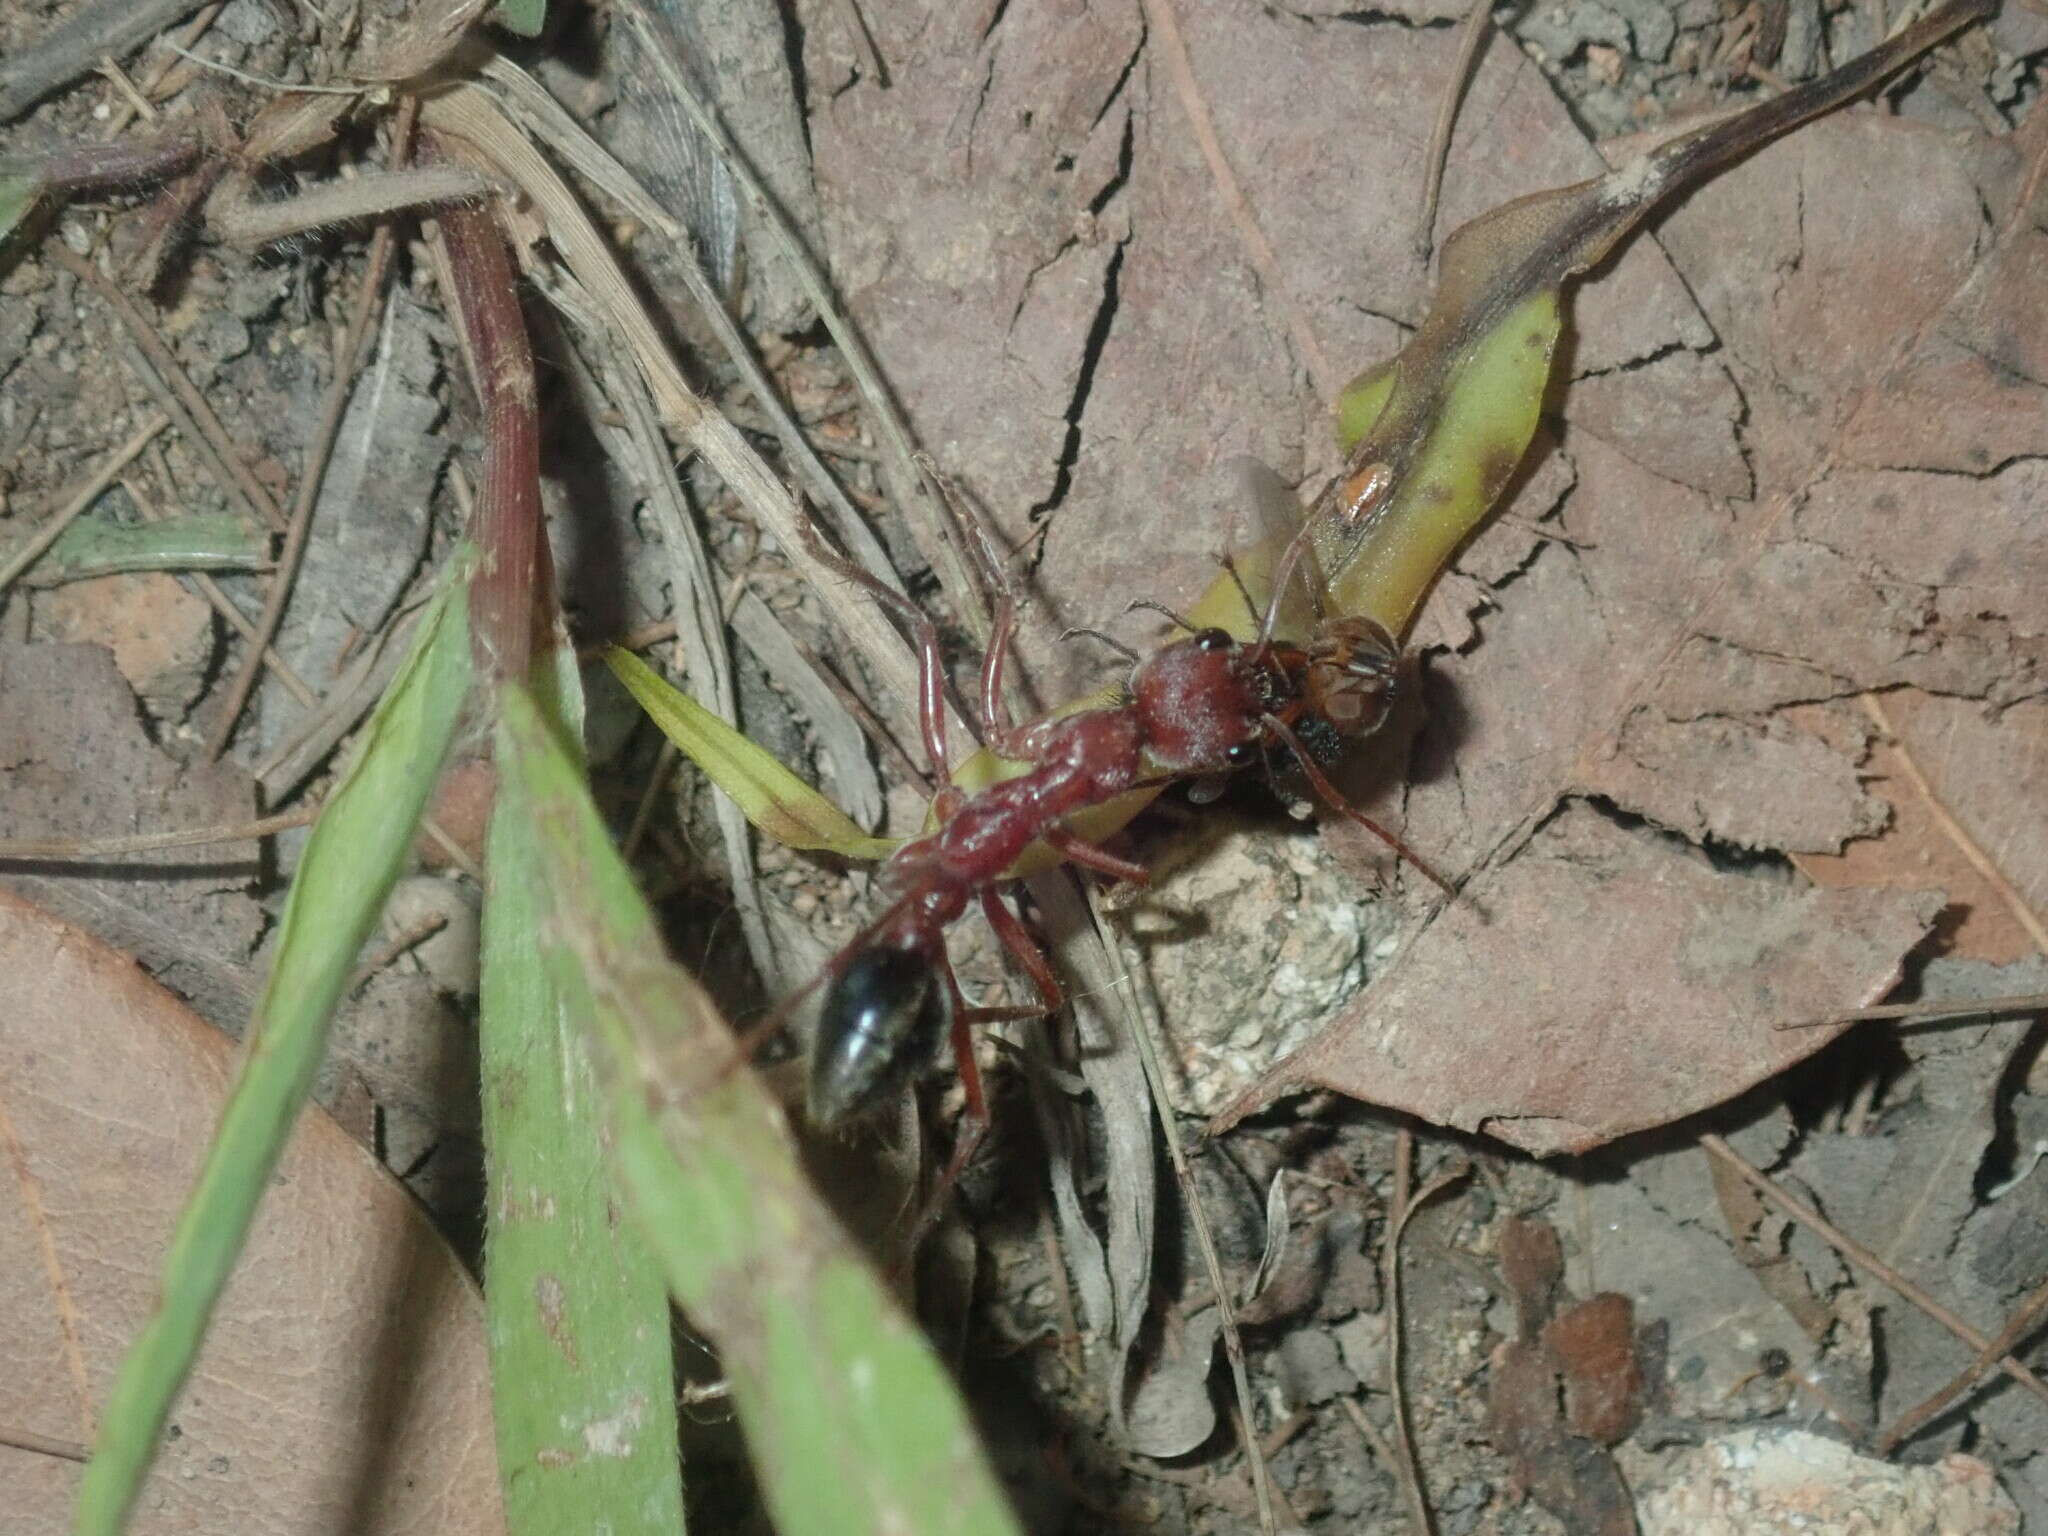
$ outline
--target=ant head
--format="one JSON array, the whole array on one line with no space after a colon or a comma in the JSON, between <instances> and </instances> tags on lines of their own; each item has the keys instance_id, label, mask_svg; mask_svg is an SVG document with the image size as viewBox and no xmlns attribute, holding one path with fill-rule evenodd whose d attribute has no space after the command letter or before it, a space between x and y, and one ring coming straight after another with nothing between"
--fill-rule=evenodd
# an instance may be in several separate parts
<instances>
[{"instance_id":1,"label":"ant head","mask_svg":"<svg viewBox=\"0 0 2048 1536\"><path fill-rule=\"evenodd\" d=\"M1159 770L1170 774L1201 774L1248 766L1260 760L1265 733L1263 721L1272 704L1270 676L1252 650L1221 629L1205 629L1159 649L1134 672L1130 685L1131 700L1139 715L1147 755Z\"/></svg>"},{"instance_id":2,"label":"ant head","mask_svg":"<svg viewBox=\"0 0 2048 1536\"><path fill-rule=\"evenodd\" d=\"M811 1048L808 1088L808 1111L814 1123L829 1129L878 1108L933 1059L951 1020L951 997L943 979L920 948L876 943L856 951L835 973L826 991Z\"/></svg>"}]
</instances>

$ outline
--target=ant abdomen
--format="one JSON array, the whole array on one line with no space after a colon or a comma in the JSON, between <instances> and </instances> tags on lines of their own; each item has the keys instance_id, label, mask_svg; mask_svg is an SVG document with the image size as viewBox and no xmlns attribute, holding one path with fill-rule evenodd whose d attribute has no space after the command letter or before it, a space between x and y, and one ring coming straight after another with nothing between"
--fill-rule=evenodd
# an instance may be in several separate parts
<instances>
[{"instance_id":1,"label":"ant abdomen","mask_svg":"<svg viewBox=\"0 0 2048 1536\"><path fill-rule=\"evenodd\" d=\"M808 1108L811 1121L828 1129L878 1108L933 1061L951 1020L950 998L943 979L921 949L882 943L856 951L833 978L825 994L810 1055Z\"/></svg>"}]
</instances>

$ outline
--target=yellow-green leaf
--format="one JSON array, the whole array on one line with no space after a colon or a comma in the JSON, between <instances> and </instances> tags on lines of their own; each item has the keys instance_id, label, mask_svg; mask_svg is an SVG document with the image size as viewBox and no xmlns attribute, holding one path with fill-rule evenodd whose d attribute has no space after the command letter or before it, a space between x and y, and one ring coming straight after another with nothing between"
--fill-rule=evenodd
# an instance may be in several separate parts
<instances>
[{"instance_id":1,"label":"yellow-green leaf","mask_svg":"<svg viewBox=\"0 0 2048 1536\"><path fill-rule=\"evenodd\" d=\"M882 859L898 845L898 840L872 836L765 750L668 683L632 653L614 647L605 654L612 671L672 743L730 797L757 829L786 846L862 859Z\"/></svg>"},{"instance_id":2,"label":"yellow-green leaf","mask_svg":"<svg viewBox=\"0 0 2048 1536\"><path fill-rule=\"evenodd\" d=\"M0 239L4 239L26 216L35 203L42 189L41 178L25 174L0 174Z\"/></svg>"},{"instance_id":3,"label":"yellow-green leaf","mask_svg":"<svg viewBox=\"0 0 2048 1536\"><path fill-rule=\"evenodd\" d=\"M1532 440L1549 380L1566 282L1595 265L1670 195L1808 120L1852 100L1951 34L1996 9L1994 0L1959 0L1835 71L1668 143L1605 176L1514 200L1458 228L1444 246L1438 290L1428 315L1399 356L1359 376L1338 401L1338 427L1350 455L1346 474L1312 511L1314 554L1329 583L1328 608L1335 614L1373 617L1395 635L1403 633L1437 575L1504 490ZM1353 496L1370 479L1383 488L1362 512Z\"/></svg>"}]
</instances>

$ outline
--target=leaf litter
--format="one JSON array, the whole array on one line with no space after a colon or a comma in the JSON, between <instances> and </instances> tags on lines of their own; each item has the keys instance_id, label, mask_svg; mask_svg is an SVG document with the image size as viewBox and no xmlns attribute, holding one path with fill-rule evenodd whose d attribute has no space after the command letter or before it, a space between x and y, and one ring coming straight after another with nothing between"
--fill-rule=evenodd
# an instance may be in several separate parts
<instances>
[{"instance_id":1,"label":"leaf litter","mask_svg":"<svg viewBox=\"0 0 2048 1536\"><path fill-rule=\"evenodd\" d=\"M1884 819L1858 755L1881 744L1849 706L1859 688L1917 682L1951 734L2024 720L2027 572L2028 426L2021 283L1943 312L1913 407L1884 420L1868 369L1895 348L1842 326L1924 316L1914 294L1945 294L2022 242L1997 239L1977 209L2012 204L2019 172L1951 132L1862 115L1857 131L1939 142L1902 172L1873 177L1856 152L1808 169L1796 208L1765 234L1725 223L1679 250L1692 202L1660 231L1684 278L1643 238L1581 299L1563 445L1466 556L1425 631L1455 649L1432 657L1402 790L1411 842L1467 860L1534 820L1500 878L1548 860L1569 876L1608 874L1653 912L1668 868L1685 892L1733 881L1746 922L1806 944L1799 908L1879 914L1878 932L1834 961L1877 986L1930 906L1894 869L1831 908L1784 877L1774 850L1816 862ZM829 220L873 211L873 226L833 230L850 291L867 265L881 274L861 313L926 440L1019 535L1046 527L1040 582L1064 619L1099 623L1133 592L1174 599L1204 584L1228 514L1201 471L1247 449L1306 479L1329 464L1327 434L1291 338L1306 332L1341 371L1389 353L1422 314L1429 283L1406 249L1411 168L1451 50L1438 29L1301 20L1279 45L1273 19L1184 11L1199 74L1287 282L1269 287L1223 219L1136 13L1085 17L1054 47L1029 7L997 12L985 71L968 32L910 34L873 7L892 90L812 91L813 127ZM1534 71L1496 42L1467 103L1442 228L1511 196L1599 169ZM1530 975L1599 976L1617 950L1592 931L1584 953L1503 946L1504 981L1489 993L1441 980L1488 1054L1519 1029ZM1638 700L1623 687L1661 637L1737 553L1769 577L1705 608L1714 621ZM2027 846L2026 781L1989 770L1958 784L1955 809L2000 850ZM1945 564L1927 537L1967 485L1985 492ZM1368 861L1336 834L1304 855L1367 890ZM1936 429L1958 375L1983 405L1983 428ZM1765 513L1720 502L1754 486L1759 497L1803 497L1759 545ZM1866 463L1901 500L1891 508L1835 490ZM1750 352L1736 342L1759 293L1791 292L1781 327L1775 299ZM1460 1483L1436 1491L1455 1522L1498 1497ZM903 139L846 141L825 130L867 113ZM1843 266L1896 222L1910 232L1875 268ZM1038 651L1049 695L1093 661ZM1986 571L1981 612L1926 605ZM1197 932L1154 963L1193 973L1208 946ZM873 172L919 165L911 151L944 161L929 177L883 186ZM1622 1231L1647 1243L1665 1214L1644 1197ZM933 104L917 70L969 59ZM1668 1054L1690 1056L1715 1019L1674 1028ZM1133 538L1135 513L1166 501L1182 514ZM1759 174L1735 210L1771 204L1782 181ZM1586 764L1576 750L1609 726L1615 752ZM844 41L836 27L808 27L814 58ZM1364 948L1337 958L1341 973L1382 971ZM1913 1139L1879 1096L1871 1103L1911 1156ZM1577 1108L1534 1134L1582 1135ZM1755 1282L1731 1256L1728 1287L1754 1299ZM2028 735L2015 731L1997 761L2025 763ZM1809 1012L1840 1006L1858 989L1836 985ZM1468 1294L1435 1272L1422 1297ZM1897 273L1898 305L1864 298ZM1604 641L1637 665L1603 671ZM867 180L828 172L871 155ZM1364 934L1392 921L1362 899ZM1471 1225L1454 1228L1458 1247L1487 1240ZM1306 317L1292 328L1264 312L1291 307ZM1836 250L1818 240L1861 219ZM1695 1225L1704 1253L1728 1242ZM1753 1005L1729 1014L1766 1029ZM1049 230L1024 216L1052 204Z\"/></svg>"},{"instance_id":2,"label":"leaf litter","mask_svg":"<svg viewBox=\"0 0 2048 1536\"><path fill-rule=\"evenodd\" d=\"M1704 187L1579 291L1561 442L1460 559L1420 633L1431 644L1404 764L1358 774L1414 847L1480 878L1386 965L1386 922L1358 899L1329 980L1371 979L1356 1001L1258 1083L1253 1097L1318 1086L1544 1151L1580 1151L1742 1094L1824 1045L1773 1026L1888 994L1943 908L1939 884L1889 865L1808 885L1795 874L1881 846L1904 795L1870 777L1886 744L1857 704L1865 691L1909 686L2027 755L2040 642L2036 371L1998 365L2039 341L2020 300L2038 133L1994 140L1921 91L1909 117L1859 110L1810 126ZM1014 538L1041 541L1037 573L1054 623L1103 623L1132 594L1172 600L1205 584L1231 513L1207 471L1247 450L1304 479L1331 463L1312 387L1327 365L1295 343L1303 330L1347 366L1392 352L1429 293L1401 229L1424 102L1447 70L1452 38L1427 28L1326 22L1179 6L1201 88L1283 280L1273 285L1220 205L1150 43L1103 21L1006 12L979 38L967 17L878 37L895 70L889 101L848 88L814 111L821 193L836 271L884 357L915 354L897 382L911 422ZM1253 902L1323 887L1230 876L1205 853L1135 910L1162 995L1216 1010L1168 1009L1179 1037L1259 1051L1279 965ZM1442 225L1599 168L1529 64L1496 45L1466 96ZM2027 888L2038 878L2028 781L1985 768L1964 801ZM1189 1102L1206 1109L1253 1082L1253 1063L1190 1044ZM1756 1306L1758 1279L1710 1227L1695 1245L1725 1256L1721 1293ZM1050 696L1075 685L1090 657L1026 645ZM831 33L809 34L812 77L852 84L858 67ZM1340 828L1318 856L1364 885L1374 864ZM1671 1218L1637 1197L1620 1229L1648 1245ZM1910 395L1911 430L1885 426Z\"/></svg>"},{"instance_id":3,"label":"leaf litter","mask_svg":"<svg viewBox=\"0 0 2048 1536\"><path fill-rule=\"evenodd\" d=\"M139 1532L399 1532L429 1522L444 1530L484 1532L500 1529L479 1298L459 1260L374 1158L318 1111L300 1124L198 1368L132 1529ZM10 1346L0 1425L58 1443L90 1440L93 1414L124 1348L155 1305L159 1260L232 1078L234 1045L113 947L10 894L0 894L0 970L13 979L0 1036L0 1123L10 1157L0 1267ZM69 1529L78 1468L14 1440L3 1449L11 1529L50 1533ZM405 1309L362 1307L361 1298L404 1289ZM368 1442L385 1448L374 1467L361 1461Z\"/></svg>"}]
</instances>

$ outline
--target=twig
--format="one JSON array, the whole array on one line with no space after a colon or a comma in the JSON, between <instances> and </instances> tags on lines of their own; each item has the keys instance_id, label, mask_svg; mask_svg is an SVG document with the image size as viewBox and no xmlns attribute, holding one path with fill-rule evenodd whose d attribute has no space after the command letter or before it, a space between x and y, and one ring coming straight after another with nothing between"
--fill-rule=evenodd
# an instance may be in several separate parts
<instances>
[{"instance_id":1,"label":"twig","mask_svg":"<svg viewBox=\"0 0 2048 1536\"><path fill-rule=\"evenodd\" d=\"M2012 1316L1999 1334L1980 1349L1970 1363L1945 1385L1908 1410L1878 1440L1877 1455L1887 1458L1902 1444L1976 1382L1994 1362L2010 1353L2048 1314L2048 1282L2042 1282Z\"/></svg>"},{"instance_id":2,"label":"twig","mask_svg":"<svg viewBox=\"0 0 2048 1536\"><path fill-rule=\"evenodd\" d=\"M855 510L786 405L749 339L709 280L689 229L669 212L531 76L506 59L496 57L485 64L482 72L507 93L507 104L567 164L669 243L669 260L758 406L758 415L720 406L727 418L745 429L776 437L783 447L786 462L800 475L849 554L871 572L899 586L903 585L882 544ZM884 459L879 450L863 448L862 453L877 463Z\"/></svg>"},{"instance_id":3,"label":"twig","mask_svg":"<svg viewBox=\"0 0 2048 1536\"><path fill-rule=\"evenodd\" d=\"M315 435L309 447L290 521L257 628L259 643L248 646L206 750L209 758L217 760L225 750L263 668L266 652L275 640L305 552L311 517L352 390L366 341L381 306L385 272L395 237L393 225L382 223L373 236L362 285L344 342L335 360L335 373ZM406 157L417 112L417 98L405 98L392 131L392 160L401 164Z\"/></svg>"},{"instance_id":4,"label":"twig","mask_svg":"<svg viewBox=\"0 0 2048 1536\"><path fill-rule=\"evenodd\" d=\"M37 174L45 187L72 192L160 181L187 169L203 152L202 138L187 122L174 129L146 137L131 138L115 143L88 143L63 146L41 159Z\"/></svg>"},{"instance_id":5,"label":"twig","mask_svg":"<svg viewBox=\"0 0 2048 1536\"><path fill-rule=\"evenodd\" d=\"M692 389L609 246L599 236L579 201L557 171L511 123L493 97L474 84L455 86L425 101L427 123L475 146L497 173L508 176L546 219L549 238L608 326L624 335L665 424L696 450L734 493L759 526L775 534L790 562L810 579L821 600L868 659L899 709L915 710L918 671L910 649L878 609L833 580L803 549L799 529L802 512L787 487L772 473L737 428ZM578 316L556 300L573 321Z\"/></svg>"},{"instance_id":6,"label":"twig","mask_svg":"<svg viewBox=\"0 0 2048 1536\"><path fill-rule=\"evenodd\" d=\"M775 239L786 262L832 337L876 424L878 440L885 452L882 475L921 550L975 639L986 642L993 620L928 481L917 466L910 433L859 332L841 310L835 295L797 232L714 112L704 103L677 62L666 23L658 20L644 0L617 0L659 80L682 107L746 196L751 216Z\"/></svg>"},{"instance_id":7,"label":"twig","mask_svg":"<svg viewBox=\"0 0 2048 1536\"><path fill-rule=\"evenodd\" d=\"M1830 1026L1847 1022L1893 1019L1920 1022L1997 1014L2037 1012L2048 1009L2048 992L1940 1002L1920 1001L1847 1009L1817 1017L1774 1024L1774 1030L1787 1031Z\"/></svg>"},{"instance_id":8,"label":"twig","mask_svg":"<svg viewBox=\"0 0 2048 1536\"><path fill-rule=\"evenodd\" d=\"M1192 67L1171 0L1143 0L1144 12L1163 49L1165 64L1221 199L1268 294L1274 296L1285 315L1288 330L1319 393L1325 400L1335 401L1345 382L1328 360L1299 306L1294 302L1276 256L1254 214L1222 146Z\"/></svg>"},{"instance_id":9,"label":"twig","mask_svg":"<svg viewBox=\"0 0 2048 1536\"><path fill-rule=\"evenodd\" d=\"M365 94L367 87L354 85L344 86L291 82L264 77L218 60L208 59L167 38L164 45L169 51L202 70L215 72L244 84L282 94L315 94L357 97Z\"/></svg>"},{"instance_id":10,"label":"twig","mask_svg":"<svg viewBox=\"0 0 2048 1536\"><path fill-rule=\"evenodd\" d=\"M1949 812L1905 741L1900 737L1880 699L1868 691L1858 698L1863 710L1893 746L1900 765L1943 832L1997 895L2043 954L2048 954L2048 926L1966 828Z\"/></svg>"},{"instance_id":11,"label":"twig","mask_svg":"<svg viewBox=\"0 0 2048 1536\"><path fill-rule=\"evenodd\" d=\"M77 837L38 839L0 839L0 860L84 860L94 858L128 856L148 852L249 841L313 823L319 813L318 807L295 810L243 823L114 837Z\"/></svg>"},{"instance_id":12,"label":"twig","mask_svg":"<svg viewBox=\"0 0 2048 1536\"><path fill-rule=\"evenodd\" d=\"M184 49L194 47L225 7L226 0L214 0L199 10L177 41ZM155 97L179 62L175 54L167 53L153 64L141 82L141 88L145 96ZM110 141L120 137L138 114L125 102L112 116L106 137Z\"/></svg>"},{"instance_id":13,"label":"twig","mask_svg":"<svg viewBox=\"0 0 2048 1536\"><path fill-rule=\"evenodd\" d=\"M121 56L198 7L198 0L99 0L76 8L66 18L0 68L0 121L9 120L36 102L93 70L103 56Z\"/></svg>"},{"instance_id":14,"label":"twig","mask_svg":"<svg viewBox=\"0 0 2048 1536\"><path fill-rule=\"evenodd\" d=\"M449 918L446 912L434 912L428 914L382 946L358 966L348 985L347 992L352 995L378 973L416 946L446 928Z\"/></svg>"},{"instance_id":15,"label":"twig","mask_svg":"<svg viewBox=\"0 0 2048 1536\"><path fill-rule=\"evenodd\" d=\"M246 201L212 208L209 219L216 233L231 243L247 247L262 247L310 229L322 229L439 205L474 201L490 193L490 183L467 167L444 165L365 173L356 177L325 182L283 201Z\"/></svg>"},{"instance_id":16,"label":"twig","mask_svg":"<svg viewBox=\"0 0 2048 1536\"><path fill-rule=\"evenodd\" d=\"M1471 7L1462 26L1459 50L1434 123L1427 151L1425 176L1414 233L1414 246L1420 262L1426 270L1434 251L1434 234L1443 177L1459 108L1476 59L1490 30L1492 0L1470 0Z\"/></svg>"},{"instance_id":17,"label":"twig","mask_svg":"<svg viewBox=\"0 0 2048 1536\"><path fill-rule=\"evenodd\" d=\"M663 736L658 750L657 759L644 784L631 821L620 843L620 856L630 865L635 863L650 825L660 791L665 787L680 760L680 753L671 740Z\"/></svg>"},{"instance_id":18,"label":"twig","mask_svg":"<svg viewBox=\"0 0 2048 1536\"><path fill-rule=\"evenodd\" d=\"M1061 1362L1071 1376L1079 1377L1081 1366L1079 1351L1081 1327L1076 1309L1073 1290L1053 1213L1041 1204L1039 1222L1041 1241L1044 1247L1047 1272L1060 1324L1060 1331L1055 1342Z\"/></svg>"},{"instance_id":19,"label":"twig","mask_svg":"<svg viewBox=\"0 0 2048 1536\"><path fill-rule=\"evenodd\" d=\"M209 574L195 571L183 574L245 642L252 643L257 639L256 627ZM272 646L265 655L272 673L304 707L311 709L319 703L318 695ZM162 514L142 486L131 479L123 478L122 485L145 521L156 521Z\"/></svg>"},{"instance_id":20,"label":"twig","mask_svg":"<svg viewBox=\"0 0 2048 1536\"><path fill-rule=\"evenodd\" d=\"M1251 1425L1252 1398L1247 1363L1232 1295L1181 1139L1169 1096L1154 1019L1138 1002L1127 974L1115 986L1141 1067L1179 1189L1184 1192L1189 1224L1218 1308L1220 1330L1231 1371L1234 1395L1263 1536L1275 1536L1276 1527L1270 1476ZM1098 894L1090 890L1085 910L1106 959L1112 956ZM1042 901L1062 889L1072 892L1071 875L1055 880L1049 875L1032 883ZM1049 909L1056 923L1059 912L1055 904ZM1067 906L1076 905L1068 895Z\"/></svg>"},{"instance_id":21,"label":"twig","mask_svg":"<svg viewBox=\"0 0 2048 1536\"><path fill-rule=\"evenodd\" d=\"M168 423L168 418L160 415L150 418L116 451L57 512L47 519L25 545L0 568L0 595L50 548L68 527L93 504Z\"/></svg>"},{"instance_id":22,"label":"twig","mask_svg":"<svg viewBox=\"0 0 2048 1536\"><path fill-rule=\"evenodd\" d=\"M29 1430L0 1425L0 1444L27 1452L83 1463L89 1459L90 1449L86 1444L41 1435Z\"/></svg>"},{"instance_id":23,"label":"twig","mask_svg":"<svg viewBox=\"0 0 2048 1536\"><path fill-rule=\"evenodd\" d=\"M677 625L672 617L647 623L610 640L600 641L578 647L576 654L579 663L602 661L606 652L614 648L635 652L644 650L677 637Z\"/></svg>"},{"instance_id":24,"label":"twig","mask_svg":"<svg viewBox=\"0 0 2048 1536\"><path fill-rule=\"evenodd\" d=\"M1387 1317L1387 1384L1393 1415L1393 1456L1390 1460L1417 1536L1433 1536L1434 1525L1421 1482L1419 1463L1412 1438L1403 1374L1401 1270L1399 1260L1400 1238L1413 1211L1451 1181L1453 1174L1441 1175L1411 1201L1408 1194L1413 1172L1414 1135L1405 1124L1397 1131L1393 1179L1388 1202L1388 1223L1383 1264Z\"/></svg>"},{"instance_id":25,"label":"twig","mask_svg":"<svg viewBox=\"0 0 2048 1536\"><path fill-rule=\"evenodd\" d=\"M293 723L291 730L252 771L270 804L285 799L373 707L403 661L406 643L425 603L417 601L399 612L377 632L369 646L359 651L342 678L325 696L311 700L308 715Z\"/></svg>"},{"instance_id":26,"label":"twig","mask_svg":"<svg viewBox=\"0 0 2048 1536\"><path fill-rule=\"evenodd\" d=\"M1399 1476L1395 1470L1398 1458L1393 1447L1384 1434L1372 1423L1355 1396L1347 1395L1338 1400L1378 1461L1393 1475Z\"/></svg>"},{"instance_id":27,"label":"twig","mask_svg":"<svg viewBox=\"0 0 2048 1536\"><path fill-rule=\"evenodd\" d=\"M1710 1133L1700 1136L1702 1148L1725 1161L1781 1210L1819 1235L1845 1257L1918 1308L1974 1350L1985 1350L1991 1341L1873 1253L1808 1206L1779 1188L1770 1178L1745 1160L1720 1136ZM2008 1354L1998 1360L2001 1370L2048 1403L2048 1386L2026 1366Z\"/></svg>"},{"instance_id":28,"label":"twig","mask_svg":"<svg viewBox=\"0 0 2048 1536\"><path fill-rule=\"evenodd\" d=\"M127 73L112 57L101 58L97 69L114 87L123 100L125 106L132 109L132 115L139 115L151 123L157 122L158 114L154 105L150 103Z\"/></svg>"},{"instance_id":29,"label":"twig","mask_svg":"<svg viewBox=\"0 0 2048 1536\"><path fill-rule=\"evenodd\" d=\"M122 321L146 362L145 383L151 370L176 401L177 409L166 411L190 429L189 438L209 462L224 488L238 497L253 521L266 524L272 531L284 532L286 522L273 497L249 471L212 407L192 383L154 325L138 306L90 261L76 255L60 239L45 246L51 256L76 277L90 285Z\"/></svg>"}]
</instances>

